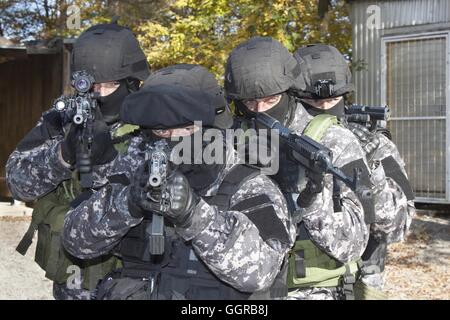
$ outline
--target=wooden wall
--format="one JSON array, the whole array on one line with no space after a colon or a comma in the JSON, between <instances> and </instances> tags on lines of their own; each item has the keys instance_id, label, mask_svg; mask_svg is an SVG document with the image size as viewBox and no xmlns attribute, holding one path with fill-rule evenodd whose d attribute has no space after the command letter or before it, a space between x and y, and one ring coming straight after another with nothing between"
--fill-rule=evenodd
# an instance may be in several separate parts
<instances>
[{"instance_id":1,"label":"wooden wall","mask_svg":"<svg viewBox=\"0 0 450 320\"><path fill-rule=\"evenodd\" d=\"M61 94L62 90L62 54L33 54L24 59L10 61L0 64L0 197L10 196L4 180L5 174L5 165L9 156L17 144L31 128L33 128L40 117L41 113L52 105L53 100Z\"/></svg>"}]
</instances>

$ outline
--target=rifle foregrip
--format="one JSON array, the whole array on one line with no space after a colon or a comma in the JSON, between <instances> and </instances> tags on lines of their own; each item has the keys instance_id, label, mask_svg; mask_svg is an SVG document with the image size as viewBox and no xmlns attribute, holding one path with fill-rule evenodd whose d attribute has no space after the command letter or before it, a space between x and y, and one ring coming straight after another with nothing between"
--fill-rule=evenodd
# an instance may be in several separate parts
<instances>
[{"instance_id":1,"label":"rifle foregrip","mask_svg":"<svg viewBox=\"0 0 450 320\"><path fill-rule=\"evenodd\" d=\"M164 253L164 241L165 243L164 234L164 217L158 214L153 214L152 217L151 227L149 241L149 250L151 255L160 255Z\"/></svg>"}]
</instances>

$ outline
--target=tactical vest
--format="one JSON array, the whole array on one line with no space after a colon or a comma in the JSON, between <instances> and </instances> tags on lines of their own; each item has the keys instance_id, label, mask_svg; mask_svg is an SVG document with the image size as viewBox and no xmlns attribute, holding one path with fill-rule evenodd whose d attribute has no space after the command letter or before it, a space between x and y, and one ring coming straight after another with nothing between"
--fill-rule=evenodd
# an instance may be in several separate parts
<instances>
[{"instance_id":1,"label":"tactical vest","mask_svg":"<svg viewBox=\"0 0 450 320\"><path fill-rule=\"evenodd\" d=\"M240 292L217 278L196 255L190 242L186 242L177 235L171 225L166 222L165 231L165 250L163 255L152 257L149 252L149 233L151 229L151 217L145 219L139 225L131 229L121 242L120 247L120 252L123 264L120 276L145 280L152 282L151 291L148 295L149 299L173 299L175 294L187 299L239 299L270 298L269 290L262 293L255 294ZM215 205L221 210L234 209L229 207L231 198L244 182L259 174L259 170L243 165L238 165L231 170L224 179L215 195L210 197L202 197L211 205ZM274 287L281 282L275 281ZM276 292L273 287L271 293Z\"/></svg>"},{"instance_id":2,"label":"tactical vest","mask_svg":"<svg viewBox=\"0 0 450 320\"><path fill-rule=\"evenodd\" d=\"M361 260L354 261L344 264L331 257L317 247L311 239L303 223L301 221L298 226L297 239L295 244L289 255L288 278L288 289L320 287L335 288L341 298L345 299L372 300L385 299L388 297L384 293L379 290L369 287L360 280L361 273L365 268ZM308 125L302 134L304 134L319 142L327 130L333 125L338 125L336 117L326 114L322 114L315 117ZM366 217L374 213L365 212L370 210L371 203L363 203ZM291 207L291 209L293 205L292 201L288 201Z\"/></svg>"},{"instance_id":3,"label":"tactical vest","mask_svg":"<svg viewBox=\"0 0 450 320\"><path fill-rule=\"evenodd\" d=\"M354 261L344 264L331 257L315 245L305 227L303 222L299 222L297 229L297 238L294 246L289 253L287 283L290 290L301 288L326 287L332 289L336 289L341 297L345 299L354 299L355 295L354 286L359 268L358 261ZM330 127L338 124L337 117L326 114L321 114L314 117L305 129L303 134L319 142ZM288 203L291 210L296 210L291 197L287 193Z\"/></svg>"},{"instance_id":4,"label":"tactical vest","mask_svg":"<svg viewBox=\"0 0 450 320\"><path fill-rule=\"evenodd\" d=\"M74 274L74 270L69 266L75 266L79 267L83 278L82 287L88 290L93 290L99 281L109 272L120 266L120 260L113 256L109 255L90 260L84 260L78 259L69 254L62 246L61 237L64 223L64 219L71 206L72 201L81 193L81 188L78 180L74 174L72 179L64 181L53 191L37 200L35 207L32 214L32 220L28 230L17 247L16 250L24 256L32 242L36 230L38 234L35 256L35 261L45 272L46 278L61 284L66 282L69 277ZM127 151L129 136L138 127L130 125L123 125L113 131L113 140L114 146L119 153L123 154Z\"/></svg>"}]
</instances>

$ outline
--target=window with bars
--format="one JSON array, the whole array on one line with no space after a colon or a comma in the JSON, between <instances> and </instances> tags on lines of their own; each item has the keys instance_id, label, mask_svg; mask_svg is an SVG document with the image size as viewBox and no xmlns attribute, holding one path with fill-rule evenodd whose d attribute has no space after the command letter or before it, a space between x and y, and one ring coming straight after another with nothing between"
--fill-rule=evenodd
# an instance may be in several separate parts
<instances>
[{"instance_id":1,"label":"window with bars","mask_svg":"<svg viewBox=\"0 0 450 320\"><path fill-rule=\"evenodd\" d=\"M431 199L445 199L446 195L446 117L447 111L446 98L447 90L446 83L449 71L447 61L447 36L435 36L434 37L413 39L404 39L386 42L386 100L391 110L391 119L389 126L394 140L406 164L406 169L417 197Z\"/></svg>"}]
</instances>

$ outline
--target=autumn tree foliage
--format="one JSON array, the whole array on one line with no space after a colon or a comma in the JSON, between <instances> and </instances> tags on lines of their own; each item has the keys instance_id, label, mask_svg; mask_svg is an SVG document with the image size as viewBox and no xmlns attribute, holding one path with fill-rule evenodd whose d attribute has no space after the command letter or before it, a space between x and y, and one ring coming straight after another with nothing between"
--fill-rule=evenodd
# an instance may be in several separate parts
<instances>
[{"instance_id":1,"label":"autumn tree foliage","mask_svg":"<svg viewBox=\"0 0 450 320\"><path fill-rule=\"evenodd\" d=\"M92 24L110 21L113 16L120 16L119 23L129 26L136 34L147 56L153 70L177 63L195 63L203 65L215 73L219 80L222 76L226 59L233 48L250 37L258 35L274 37L280 41L291 51L303 45L321 42L333 45L351 57L351 27L348 15L348 6L344 0L329 1L330 5L329 9L321 19L318 10L319 0L173 0L169 1L153 0L90 0L86 1L48 0L23 1L19 0L5 0L0 7L0 12L6 13L0 19L0 35L8 32L17 38L47 38L57 36L71 37L77 35ZM66 25L68 5L79 5L82 25L79 30L67 29Z\"/></svg>"},{"instance_id":2,"label":"autumn tree foliage","mask_svg":"<svg viewBox=\"0 0 450 320\"><path fill-rule=\"evenodd\" d=\"M136 30L140 41L152 66L157 69L171 64L183 62L188 63L199 63L209 68L219 77L223 74L224 66L227 56L235 46L250 37L258 35L274 37L283 43L288 49L292 51L301 46L313 43L323 42L337 46L343 52L349 54L351 46L351 27L348 17L347 6L344 1L337 2L325 15L323 20L319 19L316 0L293 1L289 0L211 0L207 1L195 0L177 0L167 7L157 21L148 21L140 24Z\"/></svg>"}]
</instances>

